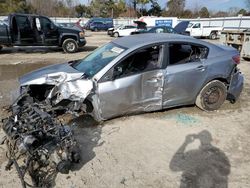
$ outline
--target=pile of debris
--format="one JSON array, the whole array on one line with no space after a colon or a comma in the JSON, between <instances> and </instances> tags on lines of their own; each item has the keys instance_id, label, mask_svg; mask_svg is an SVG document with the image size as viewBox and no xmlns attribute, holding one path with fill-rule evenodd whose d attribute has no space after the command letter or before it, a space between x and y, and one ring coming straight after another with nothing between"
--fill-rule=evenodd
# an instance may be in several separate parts
<instances>
[{"instance_id":1,"label":"pile of debris","mask_svg":"<svg viewBox=\"0 0 250 188\"><path fill-rule=\"evenodd\" d=\"M20 99L10 107L10 116L3 120L2 128L6 134L5 141L8 149L7 154L9 161L6 167L7 170L11 169L11 166L14 165L22 182L23 187L31 186L38 187L51 187L52 180L53 180L58 172L66 174L71 168L73 163L78 163L80 159L79 149L77 147L77 143L73 136L73 133L70 127L61 123L53 112L48 112L45 105L41 103L32 102L26 99L25 101L23 97Z\"/></svg>"}]
</instances>

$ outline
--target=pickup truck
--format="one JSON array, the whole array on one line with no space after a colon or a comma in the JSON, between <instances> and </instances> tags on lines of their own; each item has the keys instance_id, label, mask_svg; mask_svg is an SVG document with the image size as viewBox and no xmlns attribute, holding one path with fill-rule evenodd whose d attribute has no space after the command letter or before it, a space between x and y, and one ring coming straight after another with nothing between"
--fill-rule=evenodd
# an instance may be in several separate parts
<instances>
[{"instance_id":1,"label":"pickup truck","mask_svg":"<svg viewBox=\"0 0 250 188\"><path fill-rule=\"evenodd\" d=\"M72 53L77 51L79 47L86 45L85 35L84 31L76 27L68 28L62 27L54 23L47 17L38 15L26 14L16 14L14 13L9 15L7 20L0 22L0 51L3 46L58 46L63 48L66 53Z\"/></svg>"},{"instance_id":2,"label":"pickup truck","mask_svg":"<svg viewBox=\"0 0 250 188\"><path fill-rule=\"evenodd\" d=\"M213 40L217 39L218 36L221 30L222 32L223 28L223 27L204 26L202 23L196 22L192 22L186 30L186 31L190 33L190 36L197 37L204 37L209 38Z\"/></svg>"}]
</instances>

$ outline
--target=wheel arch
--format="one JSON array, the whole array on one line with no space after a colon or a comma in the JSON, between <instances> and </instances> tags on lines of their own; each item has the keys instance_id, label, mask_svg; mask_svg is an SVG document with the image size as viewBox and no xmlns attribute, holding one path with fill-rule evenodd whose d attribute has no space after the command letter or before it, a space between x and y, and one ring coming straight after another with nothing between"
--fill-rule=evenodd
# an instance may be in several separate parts
<instances>
[{"instance_id":1,"label":"wheel arch","mask_svg":"<svg viewBox=\"0 0 250 188\"><path fill-rule=\"evenodd\" d=\"M220 81L225 84L225 85L228 90L229 80L228 79L224 77L216 76L217 77L213 77L211 78L206 80L196 94L193 101L194 101L195 104L196 99L200 93L203 88L210 82L217 80Z\"/></svg>"},{"instance_id":2,"label":"wheel arch","mask_svg":"<svg viewBox=\"0 0 250 188\"><path fill-rule=\"evenodd\" d=\"M65 34L67 33L63 34L60 36L59 45L60 46L62 46L63 42L67 39L72 39L76 41L78 44L79 39L78 41L79 38L77 34L71 34L73 33Z\"/></svg>"}]
</instances>

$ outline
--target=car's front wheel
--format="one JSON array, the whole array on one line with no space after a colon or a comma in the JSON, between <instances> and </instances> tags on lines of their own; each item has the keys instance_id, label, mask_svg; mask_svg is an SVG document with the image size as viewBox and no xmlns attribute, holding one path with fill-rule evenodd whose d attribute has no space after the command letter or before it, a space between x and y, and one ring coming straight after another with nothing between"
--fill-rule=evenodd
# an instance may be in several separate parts
<instances>
[{"instance_id":1,"label":"car's front wheel","mask_svg":"<svg viewBox=\"0 0 250 188\"><path fill-rule=\"evenodd\" d=\"M117 32L116 32L112 35L116 38L120 37L119 36L119 33Z\"/></svg>"},{"instance_id":2,"label":"car's front wheel","mask_svg":"<svg viewBox=\"0 0 250 188\"><path fill-rule=\"evenodd\" d=\"M227 90L225 84L220 81L216 80L214 80L205 85L202 89L198 95L196 99L196 105L201 109L207 111L211 111L219 109L226 99L227 94Z\"/></svg>"},{"instance_id":3,"label":"car's front wheel","mask_svg":"<svg viewBox=\"0 0 250 188\"><path fill-rule=\"evenodd\" d=\"M2 50L3 46L0 45L0 50Z\"/></svg>"},{"instance_id":4,"label":"car's front wheel","mask_svg":"<svg viewBox=\"0 0 250 188\"><path fill-rule=\"evenodd\" d=\"M63 50L67 53L73 53L77 51L78 50L78 46L77 42L73 39L68 39L64 40L64 41L62 45Z\"/></svg>"}]
</instances>

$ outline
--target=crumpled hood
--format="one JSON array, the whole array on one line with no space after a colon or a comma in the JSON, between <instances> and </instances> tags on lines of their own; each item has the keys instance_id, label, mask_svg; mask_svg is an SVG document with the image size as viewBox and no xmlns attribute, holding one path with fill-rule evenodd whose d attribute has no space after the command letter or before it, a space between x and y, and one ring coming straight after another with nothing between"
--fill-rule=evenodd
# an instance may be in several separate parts
<instances>
[{"instance_id":1,"label":"crumpled hood","mask_svg":"<svg viewBox=\"0 0 250 188\"><path fill-rule=\"evenodd\" d=\"M26 74L19 78L20 85L22 86L27 85L31 85L36 84L34 85L47 84L56 85L59 83L67 81L72 80L79 78L83 75L83 73L78 71L73 68L67 63L62 63L64 64L60 64L48 66L45 67Z\"/></svg>"},{"instance_id":2,"label":"crumpled hood","mask_svg":"<svg viewBox=\"0 0 250 188\"><path fill-rule=\"evenodd\" d=\"M52 65L32 72L27 74L20 78L20 82L21 86L34 85L40 85L44 84L49 85L55 85L50 91L46 99L51 99L55 97L54 104L56 104L65 99L73 101L77 101L80 103L82 103L86 97L90 94L93 88L93 84L92 80L88 79L83 79L82 77L83 73L76 70L69 65L69 63L63 63L65 64Z\"/></svg>"}]
</instances>

